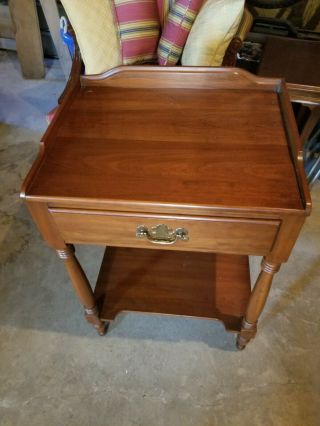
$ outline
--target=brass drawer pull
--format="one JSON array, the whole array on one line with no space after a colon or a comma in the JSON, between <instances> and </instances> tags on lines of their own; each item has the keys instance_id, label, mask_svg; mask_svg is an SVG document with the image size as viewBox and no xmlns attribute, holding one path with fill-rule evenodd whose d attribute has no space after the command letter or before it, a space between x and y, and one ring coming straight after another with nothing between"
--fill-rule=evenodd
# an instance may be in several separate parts
<instances>
[{"instance_id":1,"label":"brass drawer pull","mask_svg":"<svg viewBox=\"0 0 320 426\"><path fill-rule=\"evenodd\" d=\"M150 231L147 227L143 225L138 226L136 230L136 235L138 238L142 238L146 237L151 243L167 245L176 243L177 240L188 241L189 239L187 230L183 228L178 228L174 230L163 224L161 224L151 228Z\"/></svg>"}]
</instances>

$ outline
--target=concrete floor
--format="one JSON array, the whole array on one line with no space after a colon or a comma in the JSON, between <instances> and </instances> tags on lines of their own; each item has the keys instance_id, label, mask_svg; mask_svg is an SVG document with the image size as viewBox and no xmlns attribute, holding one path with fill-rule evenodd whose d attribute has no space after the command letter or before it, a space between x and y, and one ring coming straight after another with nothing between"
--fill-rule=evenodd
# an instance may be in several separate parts
<instances>
[{"instance_id":1,"label":"concrete floor","mask_svg":"<svg viewBox=\"0 0 320 426\"><path fill-rule=\"evenodd\" d=\"M254 342L241 352L235 350L233 335L225 332L221 324L213 321L132 314L119 315L106 337L99 337L83 319L82 310L74 294L62 264L54 253L44 244L18 195L21 183L37 152L39 139L46 126L44 115L54 104L64 85L62 73L56 61L50 63L46 80L26 81L21 78L15 54L0 51L0 224L1 297L0 302L0 426L19 425L77 425L206 426L241 425L312 426L320 425L320 344L319 333L320 267L320 184L314 187L312 193L314 208L290 259L277 275ZM90 279L94 282L102 254L101 248L81 247L77 250ZM257 273L259 259L253 258L251 263L253 276Z\"/></svg>"}]
</instances>

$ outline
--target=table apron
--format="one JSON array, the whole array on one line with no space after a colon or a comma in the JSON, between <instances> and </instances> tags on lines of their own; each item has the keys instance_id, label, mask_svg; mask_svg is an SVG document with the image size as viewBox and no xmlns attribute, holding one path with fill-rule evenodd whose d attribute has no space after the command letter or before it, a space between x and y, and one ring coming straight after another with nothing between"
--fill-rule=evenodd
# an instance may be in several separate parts
<instances>
[{"instance_id":1,"label":"table apron","mask_svg":"<svg viewBox=\"0 0 320 426\"><path fill-rule=\"evenodd\" d=\"M150 216L138 215L115 215L105 212L94 213L54 209L49 211L62 237L66 243L84 243L114 246L119 247L127 247L182 250L189 251L203 251L240 254L266 255L272 250L280 225L280 220L264 220L241 218L228 218L216 217L211 218L191 217L175 218L154 215ZM166 244L152 243L146 238L138 238L136 234L137 228L142 225L150 230L158 225L164 225L173 230L184 228L188 235L188 240L177 239L173 244Z\"/></svg>"}]
</instances>

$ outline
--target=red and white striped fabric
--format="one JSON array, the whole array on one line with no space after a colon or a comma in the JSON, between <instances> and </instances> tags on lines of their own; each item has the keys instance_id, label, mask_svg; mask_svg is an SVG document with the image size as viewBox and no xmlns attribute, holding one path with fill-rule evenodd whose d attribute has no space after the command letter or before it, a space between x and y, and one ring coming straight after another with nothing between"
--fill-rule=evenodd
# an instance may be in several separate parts
<instances>
[{"instance_id":1,"label":"red and white striped fabric","mask_svg":"<svg viewBox=\"0 0 320 426\"><path fill-rule=\"evenodd\" d=\"M162 28L164 27L168 14L174 3L174 0L157 0L159 16L161 27Z\"/></svg>"},{"instance_id":2,"label":"red and white striped fabric","mask_svg":"<svg viewBox=\"0 0 320 426\"><path fill-rule=\"evenodd\" d=\"M172 66L176 65L180 58L186 41L195 19L202 5L203 0L176 0L170 9L164 25L158 48L158 63L162 66Z\"/></svg>"},{"instance_id":3,"label":"red and white striped fabric","mask_svg":"<svg viewBox=\"0 0 320 426\"><path fill-rule=\"evenodd\" d=\"M120 39L123 63L125 65L129 65L150 62L156 62L157 58L157 48L160 35L160 23L157 4L157 0L113 0L115 13L117 19Z\"/></svg>"}]
</instances>

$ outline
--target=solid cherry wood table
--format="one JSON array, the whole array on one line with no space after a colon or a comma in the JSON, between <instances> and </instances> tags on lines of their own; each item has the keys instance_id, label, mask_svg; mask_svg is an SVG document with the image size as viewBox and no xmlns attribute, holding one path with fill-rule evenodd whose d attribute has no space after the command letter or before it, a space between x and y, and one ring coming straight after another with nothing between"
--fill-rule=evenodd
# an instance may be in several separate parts
<instances>
[{"instance_id":1,"label":"solid cherry wood table","mask_svg":"<svg viewBox=\"0 0 320 426\"><path fill-rule=\"evenodd\" d=\"M120 311L139 311L202 317L222 320L227 330L238 332L237 345L241 350L256 333L257 322L266 300L274 274L288 258L311 207L310 197L304 175L300 143L286 89L282 80L258 78L238 69L121 67L99 76L73 77L56 116L42 139L40 153L23 185L22 194L43 237L64 262L76 292L85 309L86 318L101 334L105 334L105 321L113 319ZM96 286L92 289L75 255L73 244L94 244L107 246ZM263 256L261 272L251 291L248 255Z\"/></svg>"}]
</instances>

